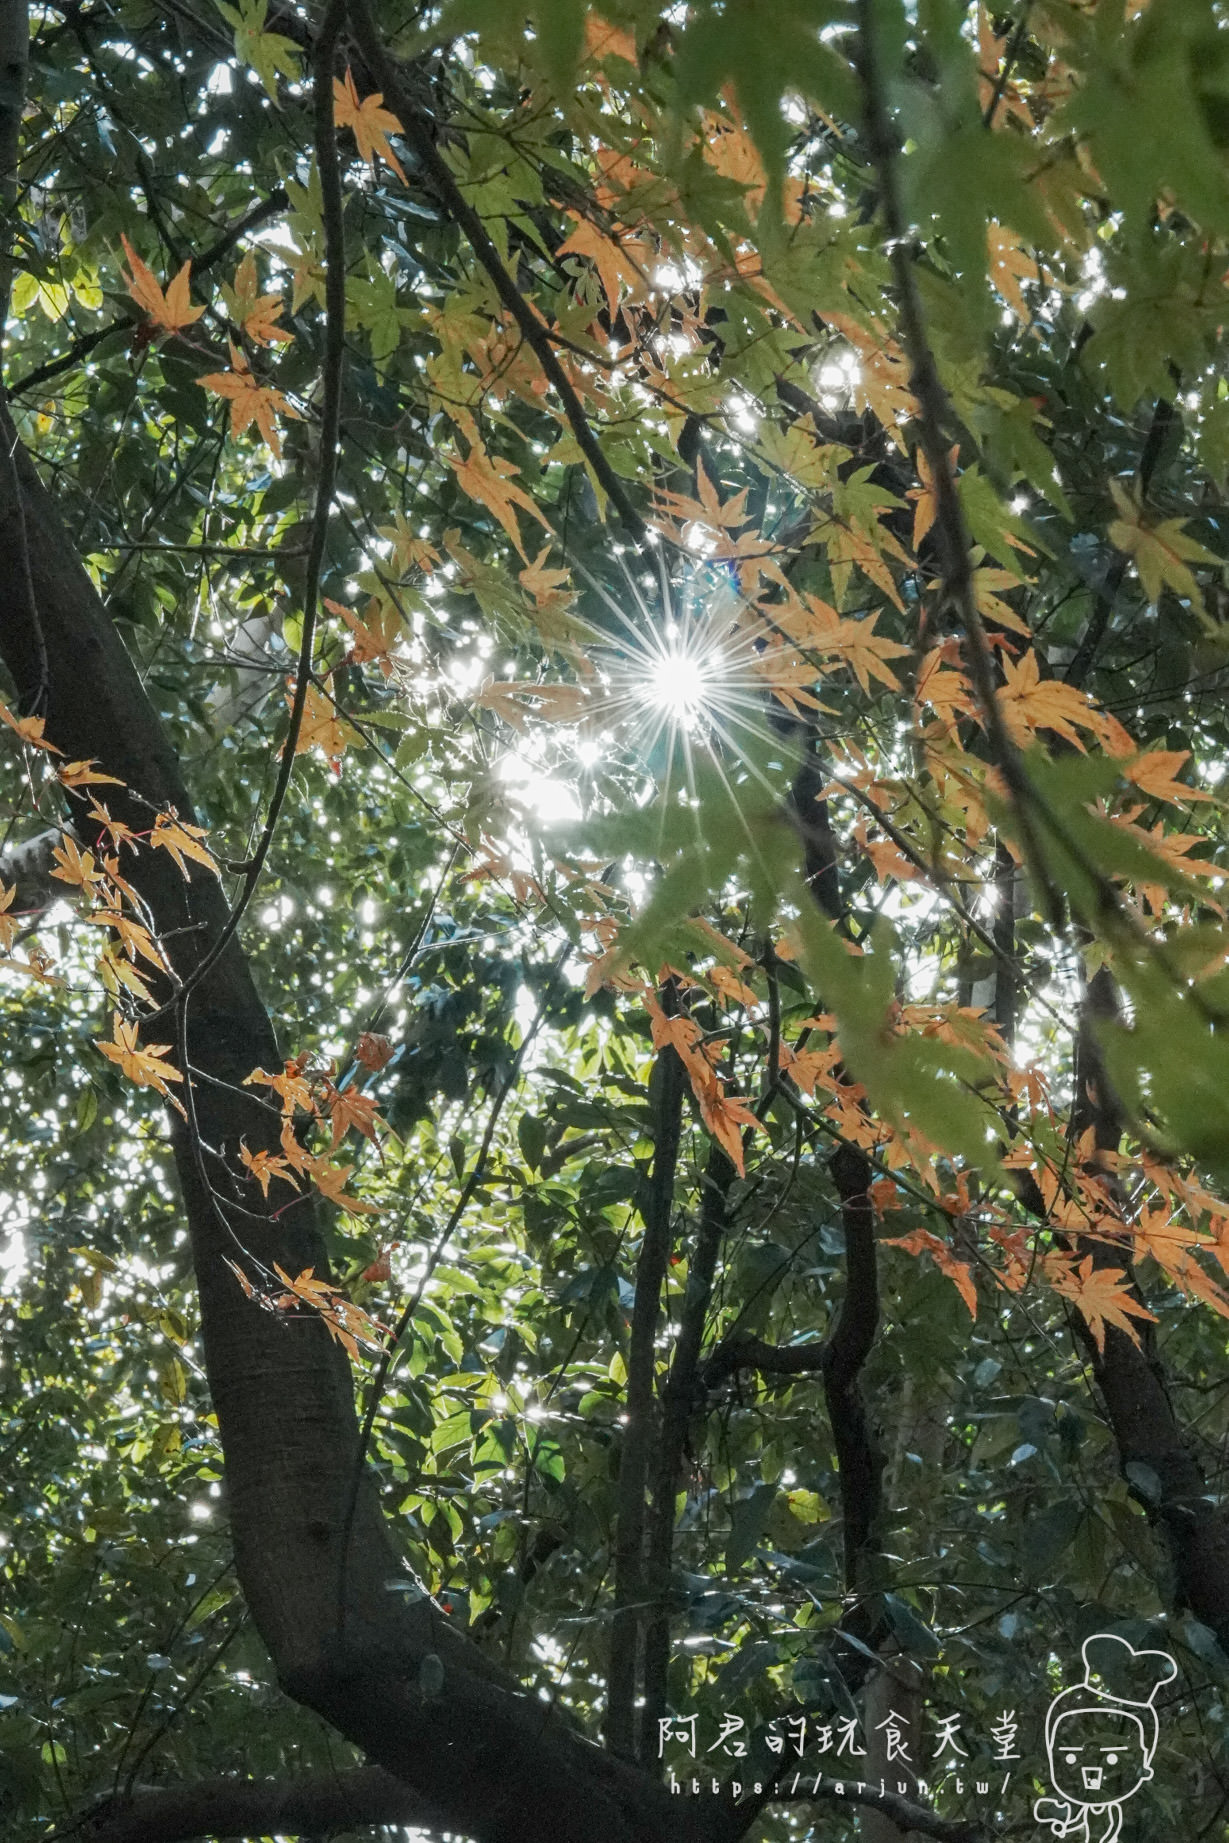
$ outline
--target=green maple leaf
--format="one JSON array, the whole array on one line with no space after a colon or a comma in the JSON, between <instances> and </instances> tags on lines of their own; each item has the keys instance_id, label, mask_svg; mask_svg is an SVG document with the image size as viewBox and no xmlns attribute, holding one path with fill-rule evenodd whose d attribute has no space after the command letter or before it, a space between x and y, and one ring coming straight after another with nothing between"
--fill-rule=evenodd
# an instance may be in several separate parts
<instances>
[{"instance_id":1,"label":"green maple leaf","mask_svg":"<svg viewBox=\"0 0 1229 1843\"><path fill-rule=\"evenodd\" d=\"M233 27L236 54L243 63L256 72L270 100L276 104L278 100L277 80L279 75L296 82L301 76L300 52L294 42L279 33L266 32L267 0L247 0L239 10L220 0L215 0L219 10Z\"/></svg>"}]
</instances>

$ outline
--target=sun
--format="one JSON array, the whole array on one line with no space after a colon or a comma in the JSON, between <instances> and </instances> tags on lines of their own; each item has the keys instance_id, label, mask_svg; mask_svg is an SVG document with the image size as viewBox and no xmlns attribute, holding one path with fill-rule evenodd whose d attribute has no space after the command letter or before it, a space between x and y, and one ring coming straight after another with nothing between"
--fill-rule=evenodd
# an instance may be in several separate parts
<instances>
[{"instance_id":1,"label":"sun","mask_svg":"<svg viewBox=\"0 0 1229 1843\"><path fill-rule=\"evenodd\" d=\"M691 731L700 725L711 705L714 693L720 681L720 662L717 652L691 652L673 643L653 658L647 669L645 687L648 701L657 713L673 726Z\"/></svg>"}]
</instances>

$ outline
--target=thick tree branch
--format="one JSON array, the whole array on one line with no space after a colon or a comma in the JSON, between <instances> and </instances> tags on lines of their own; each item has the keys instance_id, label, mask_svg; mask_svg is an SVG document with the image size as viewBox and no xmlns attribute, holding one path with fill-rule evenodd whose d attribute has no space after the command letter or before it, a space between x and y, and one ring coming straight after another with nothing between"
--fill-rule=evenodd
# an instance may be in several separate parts
<instances>
[{"instance_id":1,"label":"thick tree branch","mask_svg":"<svg viewBox=\"0 0 1229 1843\"><path fill-rule=\"evenodd\" d=\"M442 1812L381 1768L367 1767L342 1773L306 1774L290 1780L249 1781L219 1777L179 1786L136 1788L128 1795L107 1800L56 1833L67 1843L194 1843L194 1839L241 1839L276 1833L304 1834L319 1839L358 1828L409 1825L442 1832L448 1821Z\"/></svg>"},{"instance_id":2,"label":"thick tree branch","mask_svg":"<svg viewBox=\"0 0 1229 1843\"><path fill-rule=\"evenodd\" d=\"M309 1196L280 1211L238 1174L238 1145L276 1153L278 1119L242 1081L256 1067L279 1068L281 1053L235 935L215 954L229 917L221 884L201 870L186 882L165 852L145 849L125 857L125 872L167 948L176 979L187 983L210 956L185 1022L185 1054L197 1076L194 1100L201 1140L222 1152L206 1189L188 1133L176 1122L174 1144L199 1290L205 1365L220 1429L237 1571L247 1605L286 1692L326 1718L369 1757L447 1813L451 1828L493 1843L700 1843L713 1818L697 1808L683 1812L654 1781L578 1738L563 1719L499 1670L426 1599L396 1590L411 1586L367 1475L362 1479L349 1548L344 1622L338 1604L344 1532L358 1445L351 1373L343 1353L316 1317L280 1323L242 1292L226 1261L327 1275L327 1260ZM46 735L70 760L95 759L126 786L108 789L110 811L141 834L152 812L173 806L187 820L193 808L180 768L127 654L7 416L0 415L0 438L13 445L14 470L0 469L0 569L11 570L24 520L50 664ZM27 655L20 602L0 602L0 652L11 670ZM74 817L85 844L97 842L80 806Z\"/></svg>"},{"instance_id":3,"label":"thick tree branch","mask_svg":"<svg viewBox=\"0 0 1229 1843\"><path fill-rule=\"evenodd\" d=\"M582 453L629 533L639 544L647 541L647 528L602 449L578 395L559 362L547 324L522 293L503 262L478 213L469 204L436 146L429 124L413 100L381 40L367 0L350 0L350 16L359 46L384 95L385 101L399 117L404 135L449 217L462 228L477 258L559 398Z\"/></svg>"},{"instance_id":4,"label":"thick tree branch","mask_svg":"<svg viewBox=\"0 0 1229 1843\"><path fill-rule=\"evenodd\" d=\"M721 1245L726 1229L727 1199L736 1171L719 1142L712 1140L702 1183L699 1224L690 1262L678 1337L663 1397L656 1461L653 1471L653 1500L648 1532L645 1584L649 1609L644 1638L644 1705L641 1758L649 1766L661 1716L666 1712L670 1642L671 1582L677 1499L691 1417L704 1392L700 1382L700 1356Z\"/></svg>"},{"instance_id":5,"label":"thick tree branch","mask_svg":"<svg viewBox=\"0 0 1229 1843\"><path fill-rule=\"evenodd\" d=\"M614 1612L611 1631L607 1694L606 1740L615 1751L632 1758L636 1751L636 1704L646 1591L645 1566L646 1499L655 1427L656 1344L662 1291L669 1263L675 1177L679 1153L685 1073L681 1059L669 1043L660 1049L653 1071L650 1104L654 1125L654 1160L644 1212L644 1232L637 1267L629 1352L624 1431L620 1448L614 1562ZM677 992L672 980L663 989L663 1010L670 1016L677 1007Z\"/></svg>"},{"instance_id":6,"label":"thick tree branch","mask_svg":"<svg viewBox=\"0 0 1229 1843\"><path fill-rule=\"evenodd\" d=\"M1171 1400L1152 1323L1139 1320L1138 1342L1113 1325L1106 1327L1103 1347L1099 1347L1086 1322L1076 1313L1073 1323L1089 1360L1114 1435L1124 1476L1152 1523L1159 1529L1170 1557L1177 1604L1190 1609L1229 1649L1229 1520L1209 1495L1208 1484L1181 1428ZM1091 1126L1098 1156L1117 1152L1123 1125L1115 1098L1105 1076L1097 1044L1098 1026L1120 1019L1118 994L1111 973L1103 966L1086 985L1081 1005L1072 1124L1073 1142ZM1091 1251L1094 1267L1123 1269L1134 1286L1129 1253L1120 1243L1084 1238L1080 1251ZM1126 1207L1114 1172L1099 1156L1092 1161L1100 1181L1113 1187Z\"/></svg>"}]
</instances>

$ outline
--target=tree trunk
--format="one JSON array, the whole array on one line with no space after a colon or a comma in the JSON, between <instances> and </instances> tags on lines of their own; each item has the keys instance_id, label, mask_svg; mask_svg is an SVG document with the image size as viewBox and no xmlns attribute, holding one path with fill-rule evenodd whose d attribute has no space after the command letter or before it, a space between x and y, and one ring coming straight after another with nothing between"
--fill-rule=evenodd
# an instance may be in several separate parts
<instances>
[{"instance_id":1,"label":"tree trunk","mask_svg":"<svg viewBox=\"0 0 1229 1843\"><path fill-rule=\"evenodd\" d=\"M198 1141L177 1121L173 1139L200 1298L205 1364L224 1449L227 1499L240 1586L284 1688L482 1843L699 1843L720 1814L703 1823L642 1773L606 1755L489 1662L430 1602L395 1590L410 1585L368 1478L356 1480L358 1445L350 1365L318 1317L277 1320L245 1295L227 1263L324 1274L327 1262L308 1197L276 1212L231 1175L239 1145L276 1150L279 1121L259 1091L240 1086L255 1067L280 1068L280 1051L241 948L234 938L187 1003L183 1042L192 1078ZM48 737L69 760L94 759L128 789L107 788L111 812L146 833L154 811L173 806L187 820L192 808L178 763L140 681L6 413L0 415L0 436L14 461L0 469L0 560L8 590L0 617L0 649L24 708L41 701ZM209 954L229 915L221 883L202 869L185 882L165 851L145 849L125 856L125 873L147 907L181 981ZM74 822L84 844L95 844L81 801L74 801ZM34 589L34 633L26 598L13 590L28 572ZM347 1555L341 1549L353 1495L354 1509Z\"/></svg>"}]
</instances>

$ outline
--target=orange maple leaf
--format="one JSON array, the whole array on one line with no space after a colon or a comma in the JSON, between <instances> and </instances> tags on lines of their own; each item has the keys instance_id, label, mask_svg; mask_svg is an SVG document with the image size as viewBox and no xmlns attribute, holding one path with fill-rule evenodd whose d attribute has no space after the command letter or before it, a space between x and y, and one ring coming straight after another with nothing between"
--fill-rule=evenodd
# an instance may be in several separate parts
<instances>
[{"instance_id":1,"label":"orange maple leaf","mask_svg":"<svg viewBox=\"0 0 1229 1843\"><path fill-rule=\"evenodd\" d=\"M123 786L127 784L121 778L96 770L96 762L92 759L68 763L56 769L57 777L62 785L74 789L94 784L109 783Z\"/></svg>"},{"instance_id":2,"label":"orange maple leaf","mask_svg":"<svg viewBox=\"0 0 1229 1843\"><path fill-rule=\"evenodd\" d=\"M53 754L59 755L63 752L44 738L45 718L31 716L20 719L0 700L0 719L11 728L26 745Z\"/></svg>"},{"instance_id":3,"label":"orange maple leaf","mask_svg":"<svg viewBox=\"0 0 1229 1843\"><path fill-rule=\"evenodd\" d=\"M240 1142L240 1160L259 1184L264 1197L268 1198L270 1181L275 1178L280 1178L295 1188L299 1187L289 1168L288 1160L284 1157L263 1149L253 1154L248 1148L245 1141Z\"/></svg>"},{"instance_id":4,"label":"orange maple leaf","mask_svg":"<svg viewBox=\"0 0 1229 1843\"><path fill-rule=\"evenodd\" d=\"M605 19L600 19L592 13L587 13L585 19L584 55L587 60L602 61L611 58L618 58L634 66L638 63L636 39L631 31Z\"/></svg>"},{"instance_id":5,"label":"orange maple leaf","mask_svg":"<svg viewBox=\"0 0 1229 1843\"><path fill-rule=\"evenodd\" d=\"M371 597L362 618L340 603L325 597L325 606L342 617L354 636L354 642L348 655L349 664L377 663L384 679L390 679L394 668L391 656L393 649L404 636L404 628L400 615L393 605L379 597Z\"/></svg>"},{"instance_id":6,"label":"orange maple leaf","mask_svg":"<svg viewBox=\"0 0 1229 1843\"><path fill-rule=\"evenodd\" d=\"M295 754L301 754L317 746L333 765L339 763L347 747L359 740L352 726L342 718L331 698L313 685L308 685L302 721L296 740ZM295 681L290 678L286 695L288 705L293 706Z\"/></svg>"},{"instance_id":7,"label":"orange maple leaf","mask_svg":"<svg viewBox=\"0 0 1229 1843\"><path fill-rule=\"evenodd\" d=\"M348 66L344 80L334 79L334 113L337 126L352 128L361 157L370 163L374 172L379 157L391 167L403 184L407 183L405 172L388 145L387 134L391 132L404 133L402 124L396 115L382 107L383 92L374 92L360 100L351 70Z\"/></svg>"},{"instance_id":8,"label":"orange maple leaf","mask_svg":"<svg viewBox=\"0 0 1229 1843\"><path fill-rule=\"evenodd\" d=\"M1025 746L1038 729L1049 729L1062 736L1081 752L1087 752L1076 728L1097 732L1100 727L1100 716L1082 690L1059 679L1042 679L1036 653L1030 648L1017 665L1005 658L1003 662L1004 682L996 694L1005 725L1015 741Z\"/></svg>"},{"instance_id":9,"label":"orange maple leaf","mask_svg":"<svg viewBox=\"0 0 1229 1843\"><path fill-rule=\"evenodd\" d=\"M1208 790L1183 783L1177 779L1177 773L1190 757L1190 750L1173 751L1151 749L1123 766L1122 773L1126 779L1151 798L1174 804L1210 800L1215 797Z\"/></svg>"},{"instance_id":10,"label":"orange maple leaf","mask_svg":"<svg viewBox=\"0 0 1229 1843\"><path fill-rule=\"evenodd\" d=\"M703 1121L708 1131L722 1146L740 1178L745 1177L742 1129L763 1130L762 1124L747 1102L739 1097L726 1095L721 1081L713 1076L697 1096Z\"/></svg>"},{"instance_id":11,"label":"orange maple leaf","mask_svg":"<svg viewBox=\"0 0 1229 1843\"><path fill-rule=\"evenodd\" d=\"M177 332L198 320L204 313L204 307L192 307L190 299L190 262L185 262L164 293L147 265L139 258L126 237L121 234L121 240L132 271L124 280L131 298L145 311L147 320L167 332Z\"/></svg>"},{"instance_id":12,"label":"orange maple leaf","mask_svg":"<svg viewBox=\"0 0 1229 1843\"><path fill-rule=\"evenodd\" d=\"M95 892L105 881L104 873L97 868L92 852L81 852L75 840L69 834L63 834L61 843L53 847L53 856L57 867L49 873L52 878L64 881L80 889L92 900Z\"/></svg>"},{"instance_id":13,"label":"orange maple leaf","mask_svg":"<svg viewBox=\"0 0 1229 1843\"><path fill-rule=\"evenodd\" d=\"M138 1043L138 1023L125 1021L117 1011L113 1019L113 1038L111 1042L99 1041L97 1046L103 1055L119 1066L124 1075L137 1086L150 1086L177 1105L167 1086L167 1082L183 1082L183 1073L165 1061L171 1050L170 1044L151 1044L143 1048Z\"/></svg>"},{"instance_id":14,"label":"orange maple leaf","mask_svg":"<svg viewBox=\"0 0 1229 1843\"><path fill-rule=\"evenodd\" d=\"M231 317L240 325L245 335L258 345L268 347L277 342L290 342L294 336L292 332L276 325L284 306L282 295L275 293L260 295L254 255L249 250L237 270L233 287L222 289Z\"/></svg>"},{"instance_id":15,"label":"orange maple leaf","mask_svg":"<svg viewBox=\"0 0 1229 1843\"><path fill-rule=\"evenodd\" d=\"M205 835L205 829L180 820L172 809L158 815L150 837L150 845L167 849L186 880L189 874L186 859L191 859L203 865L215 875L221 875L216 862L202 841Z\"/></svg>"},{"instance_id":16,"label":"orange maple leaf","mask_svg":"<svg viewBox=\"0 0 1229 1843\"><path fill-rule=\"evenodd\" d=\"M908 655L909 647L880 636L875 632L878 616L875 612L860 619L841 617L831 605L812 595L793 600L783 611L772 610L777 622L799 644L818 652L834 655L850 666L864 692L870 692L870 678L875 677L892 690L899 689L899 680L886 661Z\"/></svg>"},{"instance_id":17,"label":"orange maple leaf","mask_svg":"<svg viewBox=\"0 0 1229 1843\"><path fill-rule=\"evenodd\" d=\"M231 370L204 375L196 380L198 385L230 401L230 429L233 437L238 437L253 421L275 458L281 459L280 431L274 418L277 413L299 420L299 413L279 390L259 383L242 353L230 342Z\"/></svg>"},{"instance_id":18,"label":"orange maple leaf","mask_svg":"<svg viewBox=\"0 0 1229 1843\"><path fill-rule=\"evenodd\" d=\"M307 1065L307 1056L285 1060L282 1072L271 1074L259 1067L244 1079L243 1086L258 1084L271 1088L280 1098L283 1114L289 1117L299 1110L311 1113L315 1111L311 1089L304 1072Z\"/></svg>"},{"instance_id":19,"label":"orange maple leaf","mask_svg":"<svg viewBox=\"0 0 1229 1843\"><path fill-rule=\"evenodd\" d=\"M549 522L531 497L516 482L517 467L510 458L489 455L483 446L475 424L467 417L464 431L471 446L464 459L455 454L449 456L449 461L466 495L491 511L514 544L523 561L528 561L513 508L519 506L549 530Z\"/></svg>"},{"instance_id":20,"label":"orange maple leaf","mask_svg":"<svg viewBox=\"0 0 1229 1843\"><path fill-rule=\"evenodd\" d=\"M912 546L915 553L924 538L932 528L938 511L938 494L931 466L923 450L919 447L916 454L916 465L920 486L908 490L907 497L916 502L912 536ZM951 448L948 455L948 472L954 477L959 448L957 444Z\"/></svg>"},{"instance_id":21,"label":"orange maple leaf","mask_svg":"<svg viewBox=\"0 0 1229 1843\"><path fill-rule=\"evenodd\" d=\"M338 1090L330 1084L326 1092L326 1105L330 1114L332 1129L331 1149L335 1149L351 1128L375 1144L375 1126L379 1118L377 1099L351 1086Z\"/></svg>"},{"instance_id":22,"label":"orange maple leaf","mask_svg":"<svg viewBox=\"0 0 1229 1843\"><path fill-rule=\"evenodd\" d=\"M977 1317L977 1296L970 1264L956 1258L948 1247L940 1238L925 1230L917 1230L904 1237L887 1239L886 1245L895 1246L915 1255L922 1252L929 1253L939 1270L955 1284L972 1317Z\"/></svg>"},{"instance_id":23,"label":"orange maple leaf","mask_svg":"<svg viewBox=\"0 0 1229 1843\"><path fill-rule=\"evenodd\" d=\"M603 231L590 220L573 211L568 214L574 220L575 228L557 250L557 256L574 255L582 257L594 265L606 297L611 322L618 314L620 303L624 295L645 292L645 279L636 261L625 252L617 238Z\"/></svg>"},{"instance_id":24,"label":"orange maple leaf","mask_svg":"<svg viewBox=\"0 0 1229 1843\"><path fill-rule=\"evenodd\" d=\"M166 969L147 929L117 906L105 904L85 917L88 923L113 930L119 937L130 961L135 960L137 953L163 973Z\"/></svg>"},{"instance_id":25,"label":"orange maple leaf","mask_svg":"<svg viewBox=\"0 0 1229 1843\"><path fill-rule=\"evenodd\" d=\"M1124 1269L1116 1267L1094 1268L1092 1255L1088 1255L1078 1265L1048 1257L1051 1282L1057 1292L1074 1303L1087 1323L1099 1351L1103 1351L1107 1324L1121 1329L1133 1343L1138 1344L1138 1333L1130 1319L1135 1318L1156 1322L1156 1317L1133 1296Z\"/></svg>"},{"instance_id":26,"label":"orange maple leaf","mask_svg":"<svg viewBox=\"0 0 1229 1843\"><path fill-rule=\"evenodd\" d=\"M378 1206L370 1202L356 1198L345 1191L345 1186L355 1169L354 1165L340 1166L333 1165L326 1157L311 1158L306 1168L321 1194L351 1215L379 1213Z\"/></svg>"},{"instance_id":27,"label":"orange maple leaf","mask_svg":"<svg viewBox=\"0 0 1229 1843\"><path fill-rule=\"evenodd\" d=\"M118 850L125 842L135 847L136 837L124 821L113 818L106 806L95 799L91 799L88 816L98 826L100 831L108 834L111 844ZM108 860L108 869L114 880L119 881L112 866L118 863L117 859Z\"/></svg>"}]
</instances>

